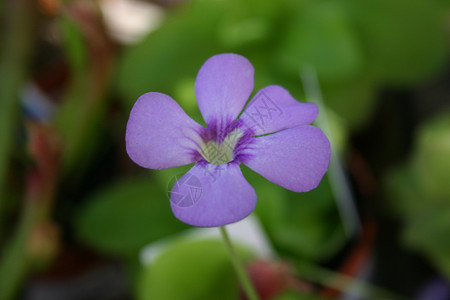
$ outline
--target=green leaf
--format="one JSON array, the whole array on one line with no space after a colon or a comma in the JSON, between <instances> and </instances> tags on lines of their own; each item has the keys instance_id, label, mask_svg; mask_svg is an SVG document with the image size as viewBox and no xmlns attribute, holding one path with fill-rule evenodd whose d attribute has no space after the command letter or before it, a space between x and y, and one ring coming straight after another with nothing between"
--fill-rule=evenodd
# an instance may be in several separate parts
<instances>
[{"instance_id":1,"label":"green leaf","mask_svg":"<svg viewBox=\"0 0 450 300\"><path fill-rule=\"evenodd\" d=\"M355 77L361 72L363 64L363 57L357 37L349 23L348 18L345 12L338 4L328 1L315 1L310 2L306 5L298 6L297 13L289 18L285 35L282 39L278 54L280 65L293 76L298 77L300 68L312 66L316 69L319 79L326 82L344 82Z\"/></svg>"},{"instance_id":2,"label":"green leaf","mask_svg":"<svg viewBox=\"0 0 450 300\"><path fill-rule=\"evenodd\" d=\"M143 246L177 232L188 227L173 217L165 189L159 188L151 178L146 177L116 183L101 190L89 198L79 214L75 224L78 236L82 241L103 252L118 255L135 255Z\"/></svg>"},{"instance_id":3,"label":"green leaf","mask_svg":"<svg viewBox=\"0 0 450 300\"><path fill-rule=\"evenodd\" d=\"M370 68L381 79L389 83L400 84L408 84L417 82L431 76L443 67L447 58L446 32L444 24L445 15L440 7L436 2L419 0L367 0L363 1L355 0L347 0L349 10L352 12L355 24L359 30L361 39L366 47L366 52L369 59Z\"/></svg>"},{"instance_id":4,"label":"green leaf","mask_svg":"<svg viewBox=\"0 0 450 300\"><path fill-rule=\"evenodd\" d=\"M289 192L289 196L288 208L283 225L274 236L278 244L286 250L299 256L305 258L317 260L324 259L332 254L340 248L345 240L344 234L339 213L326 176L315 190L305 193L300 193Z\"/></svg>"},{"instance_id":5,"label":"green leaf","mask_svg":"<svg viewBox=\"0 0 450 300\"><path fill-rule=\"evenodd\" d=\"M418 132L413 155L407 163L394 169L389 175L386 185L391 197L392 204L398 214L403 218L405 225L403 233L403 238L407 245L423 253L439 269L450 279L450 241L447 236L450 231L450 191L449 187L450 177L450 158L448 154L450 150L450 114L446 113L423 125Z\"/></svg>"},{"instance_id":6,"label":"green leaf","mask_svg":"<svg viewBox=\"0 0 450 300\"><path fill-rule=\"evenodd\" d=\"M274 300L319 300L324 298L317 296L319 295L307 294L300 294L297 292L293 291L289 291L280 295L273 299Z\"/></svg>"},{"instance_id":7,"label":"green leaf","mask_svg":"<svg viewBox=\"0 0 450 300\"><path fill-rule=\"evenodd\" d=\"M270 233L272 231L282 223L285 215L287 200L285 189L277 185L271 183L261 176L243 165L241 165L241 169L245 178L254 188L257 194L257 203L255 211L266 230Z\"/></svg>"},{"instance_id":8,"label":"green leaf","mask_svg":"<svg viewBox=\"0 0 450 300\"><path fill-rule=\"evenodd\" d=\"M119 88L124 96L125 105L130 108L140 95L150 91L161 92L174 96L172 91L179 80L192 80L200 67L205 60L216 52L215 33L219 19L223 14L223 4L217 1L211 1L197 0L183 6L173 14L169 15L159 29L149 35L140 43L131 47L125 51L120 67L118 82Z\"/></svg>"},{"instance_id":9,"label":"green leaf","mask_svg":"<svg viewBox=\"0 0 450 300\"><path fill-rule=\"evenodd\" d=\"M418 140L416 144L416 150L413 165L417 168L417 172L421 184L426 194L434 198L445 198L450 199L450 112L437 117L433 120L423 126L418 133Z\"/></svg>"},{"instance_id":10,"label":"green leaf","mask_svg":"<svg viewBox=\"0 0 450 300\"><path fill-rule=\"evenodd\" d=\"M236 277L227 251L223 242L219 240L202 240L198 241L181 241L171 246L152 263L145 267L140 277L138 289L138 300L163 300L167 299L176 300L197 300L208 299L233 300L238 299L239 291ZM249 254L241 251L241 258L249 258Z\"/></svg>"},{"instance_id":11,"label":"green leaf","mask_svg":"<svg viewBox=\"0 0 450 300\"><path fill-rule=\"evenodd\" d=\"M256 212L275 247L301 257L311 259L321 259L333 254L341 246L345 239L342 227L336 225L342 223L326 176L314 191L306 193L295 193L287 190L266 180L266 179L245 167L242 167L243 174L256 191L258 198Z\"/></svg>"},{"instance_id":12,"label":"green leaf","mask_svg":"<svg viewBox=\"0 0 450 300\"><path fill-rule=\"evenodd\" d=\"M397 167L386 176L386 187L389 195L392 200L390 204L394 210L398 212L399 215L405 218L413 218L415 214L420 214L423 206L420 193L420 188L417 181L416 175L409 164L404 164Z\"/></svg>"},{"instance_id":13,"label":"green leaf","mask_svg":"<svg viewBox=\"0 0 450 300\"><path fill-rule=\"evenodd\" d=\"M408 245L423 252L435 265L439 269L450 279L450 239L448 238L450 230L450 203L446 202L435 205L426 205L426 201L424 201L421 213L416 215L414 219L410 219L407 227L404 233L404 238Z\"/></svg>"},{"instance_id":14,"label":"green leaf","mask_svg":"<svg viewBox=\"0 0 450 300\"><path fill-rule=\"evenodd\" d=\"M343 123L348 127L352 129L356 129L360 128L371 119L371 117L375 111L376 99L375 93L377 86L376 82L366 76L361 76L357 79L344 83L333 85L323 86L323 92L324 100L329 107L340 116Z\"/></svg>"}]
</instances>

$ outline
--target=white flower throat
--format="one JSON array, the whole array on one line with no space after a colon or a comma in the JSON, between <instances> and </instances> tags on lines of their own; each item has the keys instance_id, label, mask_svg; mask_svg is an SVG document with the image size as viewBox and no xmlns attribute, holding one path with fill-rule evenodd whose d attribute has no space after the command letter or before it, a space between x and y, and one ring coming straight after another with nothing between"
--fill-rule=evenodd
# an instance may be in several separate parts
<instances>
[{"instance_id":1,"label":"white flower throat","mask_svg":"<svg viewBox=\"0 0 450 300\"><path fill-rule=\"evenodd\" d=\"M203 142L201 146L200 153L204 159L210 163L215 165L219 165L231 162L234 158L234 151L237 144L243 135L243 132L239 129L235 129L228 134L221 143L216 142L218 141L211 140L205 143Z\"/></svg>"}]
</instances>

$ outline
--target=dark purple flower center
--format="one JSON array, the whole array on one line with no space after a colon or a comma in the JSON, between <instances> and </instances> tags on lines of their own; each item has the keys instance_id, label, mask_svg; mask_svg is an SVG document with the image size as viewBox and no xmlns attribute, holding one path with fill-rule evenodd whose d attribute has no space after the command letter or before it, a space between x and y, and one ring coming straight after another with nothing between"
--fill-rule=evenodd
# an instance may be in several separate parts
<instances>
[{"instance_id":1,"label":"dark purple flower center","mask_svg":"<svg viewBox=\"0 0 450 300\"><path fill-rule=\"evenodd\" d=\"M213 120L208 125L200 134L202 138L202 143L200 146L199 153L201 157L199 161L203 160L208 163L216 165L221 165L226 163L235 162L240 163L244 159L243 150L247 148L252 142L253 131L249 128L240 120L235 121L233 120Z\"/></svg>"}]
</instances>

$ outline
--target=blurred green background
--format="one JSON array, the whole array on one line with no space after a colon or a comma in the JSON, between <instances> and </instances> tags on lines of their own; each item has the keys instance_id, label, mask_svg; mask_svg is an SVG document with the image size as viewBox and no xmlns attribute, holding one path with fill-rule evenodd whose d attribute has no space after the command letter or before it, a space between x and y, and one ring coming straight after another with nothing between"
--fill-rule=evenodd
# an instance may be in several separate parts
<instances>
[{"instance_id":1,"label":"blurred green background","mask_svg":"<svg viewBox=\"0 0 450 300\"><path fill-rule=\"evenodd\" d=\"M283 85L299 101L316 101L313 92L323 94L324 105L321 109L335 153L334 164L345 172L329 172L317 189L304 195L287 191L243 167L243 173L258 193L256 215L275 254L262 262L256 249L240 247L240 253L263 299L339 299L353 296L357 299L450 299L450 71L449 64L450 2L445 0L187 0L183 1L105 0L4 0L0 5L0 299L157 299L244 299L222 243L213 239L195 240L182 235L189 227L173 217L167 196L170 180L190 167L159 171L145 170L135 165L126 154L124 142L125 127L131 107L140 95L153 90L171 95L193 119L204 125L196 104L194 86L196 73L209 56L230 51L248 57L255 69L255 91L269 84ZM144 246L166 241L153 262L142 260ZM303 75L319 81L320 89L305 80ZM263 287L272 286L275 292L263 292Z\"/></svg>"}]
</instances>

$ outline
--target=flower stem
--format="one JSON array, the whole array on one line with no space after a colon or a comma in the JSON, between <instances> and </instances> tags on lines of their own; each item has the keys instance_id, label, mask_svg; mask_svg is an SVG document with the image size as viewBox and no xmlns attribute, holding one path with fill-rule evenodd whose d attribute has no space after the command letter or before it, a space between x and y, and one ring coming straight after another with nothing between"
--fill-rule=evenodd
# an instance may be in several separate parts
<instances>
[{"instance_id":1,"label":"flower stem","mask_svg":"<svg viewBox=\"0 0 450 300\"><path fill-rule=\"evenodd\" d=\"M234 249L226 229L225 226L220 226L221 235L225 243L227 249L229 253L231 260L241 284L241 285L245 292L249 300L260 300L245 270Z\"/></svg>"}]
</instances>

